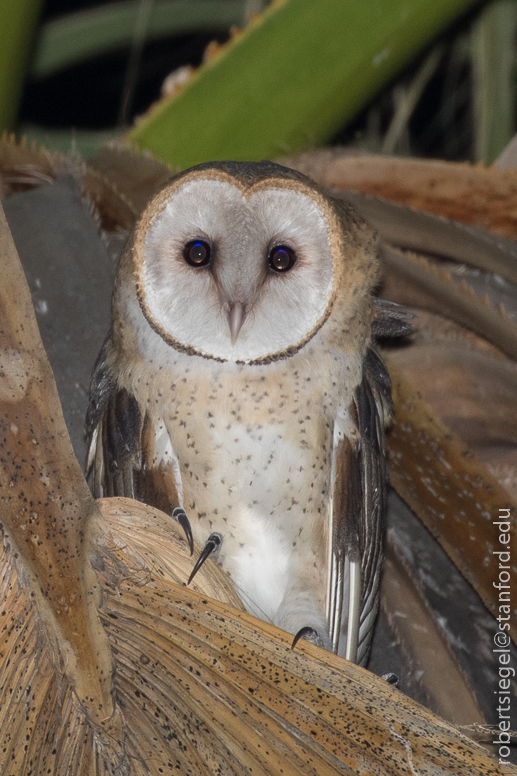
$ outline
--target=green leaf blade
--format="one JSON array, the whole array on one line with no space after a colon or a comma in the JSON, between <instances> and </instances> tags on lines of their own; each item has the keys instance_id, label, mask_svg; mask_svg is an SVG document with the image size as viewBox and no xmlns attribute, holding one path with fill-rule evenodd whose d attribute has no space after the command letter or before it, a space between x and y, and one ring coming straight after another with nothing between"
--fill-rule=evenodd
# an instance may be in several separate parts
<instances>
[{"instance_id":1,"label":"green leaf blade","mask_svg":"<svg viewBox=\"0 0 517 776\"><path fill-rule=\"evenodd\" d=\"M205 161L231 158L237 160L267 158L325 142L371 98L418 50L471 4L472 0L389 0L284 0L274 4L212 60L201 68L179 94L164 100L144 117L127 136L129 142L146 149L173 166L183 168Z\"/></svg>"},{"instance_id":2,"label":"green leaf blade","mask_svg":"<svg viewBox=\"0 0 517 776\"><path fill-rule=\"evenodd\" d=\"M43 26L39 36L32 72L34 79L42 79L74 64L130 45L139 13L139 0L123 0L90 9L83 10L54 19ZM147 40L155 39L203 31L227 30L230 26L244 23L244 0L155 0L150 13Z\"/></svg>"},{"instance_id":3,"label":"green leaf blade","mask_svg":"<svg viewBox=\"0 0 517 776\"><path fill-rule=\"evenodd\" d=\"M15 123L30 51L33 33L39 14L42 0L3 0L0 4L0 131L13 129Z\"/></svg>"}]
</instances>

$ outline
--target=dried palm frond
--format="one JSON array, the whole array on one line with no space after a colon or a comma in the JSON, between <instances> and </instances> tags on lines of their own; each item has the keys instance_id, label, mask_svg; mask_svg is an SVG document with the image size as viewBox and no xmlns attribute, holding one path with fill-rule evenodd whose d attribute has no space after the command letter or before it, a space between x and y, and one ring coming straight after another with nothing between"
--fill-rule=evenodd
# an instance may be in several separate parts
<instances>
[{"instance_id":1,"label":"dried palm frond","mask_svg":"<svg viewBox=\"0 0 517 776\"><path fill-rule=\"evenodd\" d=\"M0 773L160 773L178 768L184 773L281 773L501 773L494 759L447 724L378 678L306 643L290 651L290 637L238 610L239 600L219 568L208 561L194 591L182 587L192 566L182 535L172 518L126 499L92 502L68 444L57 397L34 332L26 288L19 270L14 270L0 306L1 332L18 332L0 348L9 369L0 377L0 394L6 467L0 483L0 509L6 539L0 567L4 600L0 623L0 729L5 746L0 748ZM511 499L463 445L451 435L397 373L397 366L408 375L399 353L390 354L397 412L392 445L392 478L399 491L431 529L491 608L488 514ZM410 566L403 572L387 562L389 611L393 613L398 589L418 614L417 625L432 632L436 648L425 651L435 708L462 724L480 719L467 679L451 658L447 666L448 688L454 684L455 699L436 686L436 668L448 647L439 622L418 591L419 580ZM135 175L146 178L139 191L135 178L126 191L124 177L132 179L123 152L117 152L110 180L99 167L90 177L78 174L84 193L96 192L103 227L128 227L138 208L130 196L144 199L163 172L141 156ZM43 513L26 523L15 507L33 489L51 493ZM46 170L44 153L8 144L0 147L0 175L3 158L22 166L25 158ZM475 523L461 515L461 496L448 500L459 480L466 503L478 503ZM409 631L397 630L412 656L421 649ZM398 565L404 560L392 533L390 552ZM433 266L423 276L454 284ZM2 266L15 255L6 240L1 257ZM17 320L15 299L23 300L23 321ZM503 355L489 344L486 351L505 364ZM436 487L438 504L428 498ZM21 324L31 343L22 340ZM458 704L468 716L460 718Z\"/></svg>"}]
</instances>

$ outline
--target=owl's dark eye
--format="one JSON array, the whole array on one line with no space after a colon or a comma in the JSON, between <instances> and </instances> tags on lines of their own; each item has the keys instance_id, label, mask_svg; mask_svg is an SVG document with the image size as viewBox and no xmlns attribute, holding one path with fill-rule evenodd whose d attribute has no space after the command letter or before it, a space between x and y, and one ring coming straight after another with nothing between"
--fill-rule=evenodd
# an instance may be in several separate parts
<instances>
[{"instance_id":1,"label":"owl's dark eye","mask_svg":"<svg viewBox=\"0 0 517 776\"><path fill-rule=\"evenodd\" d=\"M194 240L187 243L186 244L183 251L184 260L192 267L203 267L209 264L211 256L211 247L207 242L200 240Z\"/></svg>"},{"instance_id":2,"label":"owl's dark eye","mask_svg":"<svg viewBox=\"0 0 517 776\"><path fill-rule=\"evenodd\" d=\"M269 253L268 260L270 268L276 272L283 273L291 270L297 260L296 252L288 246L284 245L272 247Z\"/></svg>"}]
</instances>

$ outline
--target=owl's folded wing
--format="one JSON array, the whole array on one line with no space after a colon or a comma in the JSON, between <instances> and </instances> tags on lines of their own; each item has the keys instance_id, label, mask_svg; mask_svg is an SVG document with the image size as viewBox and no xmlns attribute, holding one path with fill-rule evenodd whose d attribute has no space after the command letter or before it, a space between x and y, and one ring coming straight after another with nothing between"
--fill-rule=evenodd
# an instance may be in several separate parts
<instances>
[{"instance_id":1,"label":"owl's folded wing","mask_svg":"<svg viewBox=\"0 0 517 776\"><path fill-rule=\"evenodd\" d=\"M86 421L87 457L86 473L88 482L95 497L123 496L133 498L160 509L170 515L180 504L177 485L177 478L170 440L163 425L157 429L157 421L146 412L142 413L135 397L124 388L118 386L106 367L104 347L94 368L90 390L90 401Z\"/></svg>"},{"instance_id":2,"label":"owl's folded wing","mask_svg":"<svg viewBox=\"0 0 517 776\"><path fill-rule=\"evenodd\" d=\"M390 385L386 367L377 353L371 348L365 357L362 380L356 391L350 412L359 432L356 440L345 437L336 445L333 470L333 486L328 604L328 622L333 649L354 662L364 663L368 655L375 618L378 607L387 482L387 469L384 447L384 429L391 412ZM346 649L342 648L346 632Z\"/></svg>"}]
</instances>

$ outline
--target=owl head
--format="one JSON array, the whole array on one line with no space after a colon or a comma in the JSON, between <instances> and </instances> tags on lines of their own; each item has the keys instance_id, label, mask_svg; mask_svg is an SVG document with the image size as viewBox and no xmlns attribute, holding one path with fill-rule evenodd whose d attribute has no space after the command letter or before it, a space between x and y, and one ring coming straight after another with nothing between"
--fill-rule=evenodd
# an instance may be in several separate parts
<instances>
[{"instance_id":1,"label":"owl head","mask_svg":"<svg viewBox=\"0 0 517 776\"><path fill-rule=\"evenodd\" d=\"M375 236L348 204L334 198L301 173L270 162L252 163L223 162L198 165L179 174L151 200L136 226L120 266L125 285L130 284L144 318L163 341L179 351L225 362L262 364L291 356L306 345L332 316L339 318L339 325L345 326L362 308L378 276Z\"/></svg>"}]
</instances>

